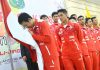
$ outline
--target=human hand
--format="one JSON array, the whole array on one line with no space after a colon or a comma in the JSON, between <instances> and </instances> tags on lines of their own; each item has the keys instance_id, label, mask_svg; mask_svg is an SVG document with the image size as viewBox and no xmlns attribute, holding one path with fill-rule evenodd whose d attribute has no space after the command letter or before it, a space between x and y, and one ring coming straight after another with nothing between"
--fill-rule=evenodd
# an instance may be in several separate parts
<instances>
[{"instance_id":1,"label":"human hand","mask_svg":"<svg viewBox=\"0 0 100 70\"><path fill-rule=\"evenodd\" d=\"M21 58L25 61L28 59L26 58L28 57L24 56Z\"/></svg>"}]
</instances>

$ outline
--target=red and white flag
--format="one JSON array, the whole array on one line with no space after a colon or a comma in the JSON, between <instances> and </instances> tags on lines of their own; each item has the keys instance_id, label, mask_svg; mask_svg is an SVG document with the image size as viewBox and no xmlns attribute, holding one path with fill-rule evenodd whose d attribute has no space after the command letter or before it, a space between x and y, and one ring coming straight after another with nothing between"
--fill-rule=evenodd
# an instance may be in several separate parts
<instances>
[{"instance_id":1,"label":"red and white flag","mask_svg":"<svg viewBox=\"0 0 100 70\"><path fill-rule=\"evenodd\" d=\"M39 68L39 70L43 70L43 61L42 58L43 60L41 52L39 48L39 47L35 41L32 37L30 33L29 33L27 29L24 30L21 26L20 24L19 26L17 14L13 13L10 6L9 5L7 0L0 0L1 5L3 13L4 18L4 22L6 29L7 33L14 39L20 42L20 43L24 42L22 43L28 44L32 46L36 49L37 56L37 60ZM26 10L25 12L27 12Z\"/></svg>"}]
</instances>

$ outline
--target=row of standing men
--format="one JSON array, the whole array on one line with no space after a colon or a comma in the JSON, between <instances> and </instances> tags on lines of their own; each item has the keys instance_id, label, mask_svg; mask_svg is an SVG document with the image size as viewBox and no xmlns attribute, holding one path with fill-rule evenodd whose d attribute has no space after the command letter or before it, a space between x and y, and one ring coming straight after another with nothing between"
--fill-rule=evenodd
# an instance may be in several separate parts
<instances>
[{"instance_id":1,"label":"row of standing men","mask_svg":"<svg viewBox=\"0 0 100 70\"><path fill-rule=\"evenodd\" d=\"M26 13L21 13L18 17L18 22L25 28L29 28L29 32L33 35L32 36L36 41L37 42L42 53L44 64L44 70L100 70L100 35L100 28L98 26L96 17L90 18L86 18L85 20L83 16L80 16L76 19L77 18L73 17L69 18L68 15L68 11L67 13L66 9L60 9L56 12L53 12L52 15L52 17L54 21L55 22L51 25L47 24L50 23L46 20L49 18L44 15L40 18L46 21L38 21L34 19L29 15ZM32 48L28 47L28 45L22 44L30 50L30 54L33 62L37 61L36 55ZM58 23L58 17L61 21L61 24ZM27 22L26 20L27 18ZM77 23L76 21L77 20Z\"/></svg>"}]
</instances>

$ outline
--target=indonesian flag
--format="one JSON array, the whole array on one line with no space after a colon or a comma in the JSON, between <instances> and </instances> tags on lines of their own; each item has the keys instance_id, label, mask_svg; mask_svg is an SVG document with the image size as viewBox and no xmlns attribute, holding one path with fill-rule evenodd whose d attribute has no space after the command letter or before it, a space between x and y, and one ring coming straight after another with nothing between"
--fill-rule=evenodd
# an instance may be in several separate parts
<instances>
[{"instance_id":1,"label":"indonesian flag","mask_svg":"<svg viewBox=\"0 0 100 70\"><path fill-rule=\"evenodd\" d=\"M18 18L16 14L12 12L11 7L9 5L7 0L0 0L0 2L1 4L4 17L4 23L7 31L9 35L10 36L14 39L20 42L21 43L27 44L32 46L32 48L33 46L36 51L37 56L37 60L39 68L39 70L43 70L43 61L42 58L43 60L41 52L39 48L39 47L35 41L32 37L30 33L29 33L27 29L23 29L21 26L20 24L19 26L18 19ZM23 13L25 11L26 12L28 11L24 10ZM24 0L26 1L28 0Z\"/></svg>"}]
</instances>

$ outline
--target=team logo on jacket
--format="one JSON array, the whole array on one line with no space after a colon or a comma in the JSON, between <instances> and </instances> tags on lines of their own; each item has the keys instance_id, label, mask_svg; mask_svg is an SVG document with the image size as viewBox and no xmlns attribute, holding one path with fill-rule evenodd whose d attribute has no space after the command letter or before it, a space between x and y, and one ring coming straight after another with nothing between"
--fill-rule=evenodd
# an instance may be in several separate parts
<instances>
[{"instance_id":1,"label":"team logo on jacket","mask_svg":"<svg viewBox=\"0 0 100 70\"><path fill-rule=\"evenodd\" d=\"M63 29L61 27L59 30L59 34L60 36L63 32Z\"/></svg>"}]
</instances>

